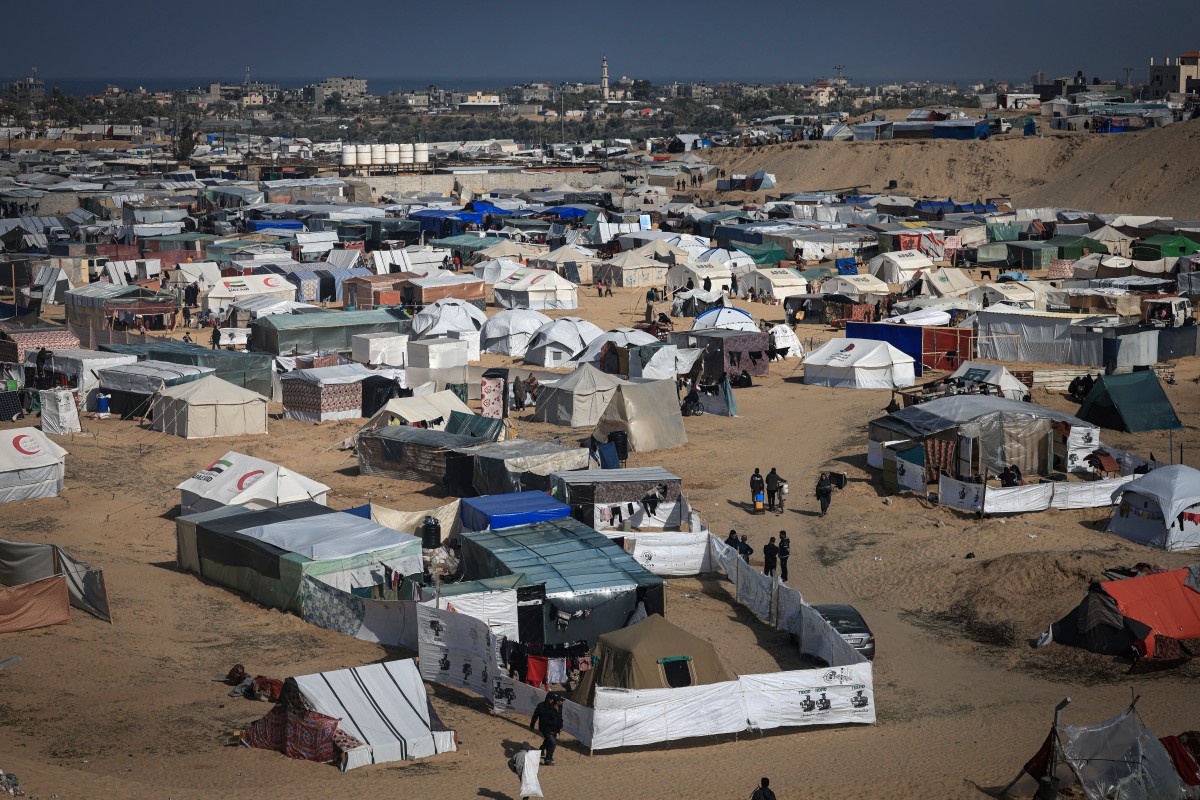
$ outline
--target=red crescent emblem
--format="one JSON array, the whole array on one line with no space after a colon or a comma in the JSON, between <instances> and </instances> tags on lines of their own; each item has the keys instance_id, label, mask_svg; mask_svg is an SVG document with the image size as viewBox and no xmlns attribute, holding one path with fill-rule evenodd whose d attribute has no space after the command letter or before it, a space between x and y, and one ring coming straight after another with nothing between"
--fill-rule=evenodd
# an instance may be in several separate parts
<instances>
[{"instance_id":1,"label":"red crescent emblem","mask_svg":"<svg viewBox=\"0 0 1200 800\"><path fill-rule=\"evenodd\" d=\"M266 473L262 470L256 470L247 473L240 478L237 484L238 490L243 490L250 484L254 482L254 480L250 480L256 476L260 476Z\"/></svg>"},{"instance_id":2,"label":"red crescent emblem","mask_svg":"<svg viewBox=\"0 0 1200 800\"><path fill-rule=\"evenodd\" d=\"M22 454L32 456L41 453L34 438L26 434L22 434L13 438L12 443L14 448ZM27 449L27 447L32 447L32 449Z\"/></svg>"}]
</instances>

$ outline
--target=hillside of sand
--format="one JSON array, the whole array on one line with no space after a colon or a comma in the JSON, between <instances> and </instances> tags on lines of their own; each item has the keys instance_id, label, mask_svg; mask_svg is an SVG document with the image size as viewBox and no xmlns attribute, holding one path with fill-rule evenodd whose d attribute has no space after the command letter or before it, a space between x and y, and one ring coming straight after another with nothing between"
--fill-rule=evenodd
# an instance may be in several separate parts
<instances>
[{"instance_id":1,"label":"hillside of sand","mask_svg":"<svg viewBox=\"0 0 1200 800\"><path fill-rule=\"evenodd\" d=\"M1187 219L1200 218L1200 121L1189 121L1164 128L1129 134L1046 133L1032 138L1011 133L988 141L900 140L885 142L801 142L745 148L716 148L707 156L730 174L764 170L777 176L777 193L826 189L857 188L865 192L885 192L894 179L897 193L966 199L1007 196L1022 207L1058 206L1108 213L1155 214Z\"/></svg>"}]
</instances>

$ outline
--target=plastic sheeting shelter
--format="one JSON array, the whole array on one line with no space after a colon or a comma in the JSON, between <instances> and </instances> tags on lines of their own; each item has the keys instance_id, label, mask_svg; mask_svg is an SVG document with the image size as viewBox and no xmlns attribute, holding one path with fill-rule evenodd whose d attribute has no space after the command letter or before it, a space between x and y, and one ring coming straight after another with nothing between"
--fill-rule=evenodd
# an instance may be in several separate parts
<instances>
[{"instance_id":1,"label":"plastic sheeting shelter","mask_svg":"<svg viewBox=\"0 0 1200 800\"><path fill-rule=\"evenodd\" d=\"M558 366L572 359L586 348L591 341L603 334L603 330L587 320L577 317L561 317L538 329L531 338L524 357L524 362L544 366Z\"/></svg>"},{"instance_id":2,"label":"plastic sheeting shelter","mask_svg":"<svg viewBox=\"0 0 1200 800\"><path fill-rule=\"evenodd\" d=\"M570 507L540 491L521 492L468 498L461 500L462 529L471 531L494 530L570 517Z\"/></svg>"},{"instance_id":3,"label":"plastic sheeting shelter","mask_svg":"<svg viewBox=\"0 0 1200 800\"><path fill-rule=\"evenodd\" d=\"M506 309L490 317L482 327L480 344L482 352L520 357L525 355L530 341L538 330L551 322L550 318L536 311L525 309Z\"/></svg>"},{"instance_id":4,"label":"plastic sheeting shelter","mask_svg":"<svg viewBox=\"0 0 1200 800\"><path fill-rule=\"evenodd\" d=\"M507 309L528 309L541 310L545 309L568 310L578 308L577 287L565 278L550 270L540 270L522 269L497 282L493 288L494 305Z\"/></svg>"},{"instance_id":5,"label":"plastic sheeting shelter","mask_svg":"<svg viewBox=\"0 0 1200 800\"><path fill-rule=\"evenodd\" d=\"M651 381L632 381L618 385L607 407L600 416L592 435L598 441L608 441L613 432L622 430L627 436L630 449L636 452L647 452L678 447L688 443L674 380Z\"/></svg>"},{"instance_id":6,"label":"plastic sheeting shelter","mask_svg":"<svg viewBox=\"0 0 1200 800\"><path fill-rule=\"evenodd\" d=\"M622 381L599 370L590 364L584 362L572 373L553 383L543 383L537 397L533 421L578 427L592 426L597 423Z\"/></svg>"},{"instance_id":7,"label":"plastic sheeting shelter","mask_svg":"<svg viewBox=\"0 0 1200 800\"><path fill-rule=\"evenodd\" d=\"M665 602L663 579L649 572L616 544L601 534L573 519L566 518L496 531L464 532L461 536L464 568L467 581L506 575L524 575L525 585L544 584L544 643L550 644L597 640L603 634L624 627L639 602L645 602L647 613L663 613ZM551 611L551 606L570 615L561 626ZM574 616L575 612L589 611L587 615Z\"/></svg>"},{"instance_id":8,"label":"plastic sheeting shelter","mask_svg":"<svg viewBox=\"0 0 1200 800\"><path fill-rule=\"evenodd\" d=\"M656 613L629 627L600 636L593 650L596 665L583 675L570 699L587 707L593 705L596 687L622 689L667 689L706 685L736 679L736 675L723 662L711 643L679 628Z\"/></svg>"},{"instance_id":9,"label":"plastic sheeting shelter","mask_svg":"<svg viewBox=\"0 0 1200 800\"><path fill-rule=\"evenodd\" d=\"M309 500L325 506L330 487L279 465L234 451L230 451L177 486L181 494L180 513L186 515L231 506L240 506L253 511L289 503Z\"/></svg>"},{"instance_id":10,"label":"plastic sheeting shelter","mask_svg":"<svg viewBox=\"0 0 1200 800\"><path fill-rule=\"evenodd\" d=\"M215 376L205 376L199 380L160 390L151 400L152 429L180 436L187 439L267 434L268 400L261 395L234 385Z\"/></svg>"},{"instance_id":11,"label":"plastic sheeting shelter","mask_svg":"<svg viewBox=\"0 0 1200 800\"><path fill-rule=\"evenodd\" d=\"M48 438L43 432L31 427L7 429L0 436L0 502L11 502L57 496L64 486L66 450Z\"/></svg>"},{"instance_id":12,"label":"plastic sheeting shelter","mask_svg":"<svg viewBox=\"0 0 1200 800\"><path fill-rule=\"evenodd\" d=\"M91 568L56 545L0 540L0 633L9 633L52 625L69 623L71 606L103 620L111 622L107 593L102 570Z\"/></svg>"},{"instance_id":13,"label":"plastic sheeting shelter","mask_svg":"<svg viewBox=\"0 0 1200 800\"><path fill-rule=\"evenodd\" d=\"M1150 369L1125 374L1102 376L1095 384L1081 406L1078 415L1082 419L1102 427L1134 433L1163 430L1179 430L1183 427L1156 373Z\"/></svg>"},{"instance_id":14,"label":"plastic sheeting shelter","mask_svg":"<svg viewBox=\"0 0 1200 800\"><path fill-rule=\"evenodd\" d=\"M1107 528L1109 532L1138 543L1171 551L1193 550L1200 547L1200 472L1185 465L1170 465L1159 467L1123 485L1114 492L1112 497L1115 507Z\"/></svg>"},{"instance_id":15,"label":"plastic sheeting shelter","mask_svg":"<svg viewBox=\"0 0 1200 800\"><path fill-rule=\"evenodd\" d=\"M895 389L915 385L914 359L887 342L864 339L845 338L831 340L808 354L804 360L804 383L844 388L878 388Z\"/></svg>"}]
</instances>

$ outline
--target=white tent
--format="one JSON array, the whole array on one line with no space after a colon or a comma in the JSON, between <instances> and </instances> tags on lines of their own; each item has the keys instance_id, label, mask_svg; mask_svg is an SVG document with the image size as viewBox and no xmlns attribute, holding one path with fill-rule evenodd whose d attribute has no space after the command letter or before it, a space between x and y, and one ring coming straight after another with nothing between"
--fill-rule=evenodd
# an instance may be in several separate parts
<instances>
[{"instance_id":1,"label":"white tent","mask_svg":"<svg viewBox=\"0 0 1200 800\"><path fill-rule=\"evenodd\" d=\"M711 282L711 291L730 290L732 283L732 272L728 265L717 262L697 262L685 263L677 262L667 270L667 284L669 288L674 289L687 286L690 279L693 289L703 290L705 278Z\"/></svg>"},{"instance_id":2,"label":"white tent","mask_svg":"<svg viewBox=\"0 0 1200 800\"><path fill-rule=\"evenodd\" d=\"M545 366L557 366L569 361L586 348L589 343L603 333L599 327L588 321L578 317L563 317L554 320L536 331L530 341L524 357L525 362Z\"/></svg>"},{"instance_id":3,"label":"white tent","mask_svg":"<svg viewBox=\"0 0 1200 800\"><path fill-rule=\"evenodd\" d=\"M654 343L659 341L656 337L647 332L631 328L616 328L602 334L591 341L583 352L576 357L579 362L594 362L598 360L605 345L611 343L624 347L639 346Z\"/></svg>"},{"instance_id":4,"label":"white tent","mask_svg":"<svg viewBox=\"0 0 1200 800\"><path fill-rule=\"evenodd\" d=\"M454 411L470 415L474 413L451 390L441 390L430 394L391 399L370 418L360 431L366 431L389 425L411 425L419 423L430 430L443 430Z\"/></svg>"},{"instance_id":5,"label":"white tent","mask_svg":"<svg viewBox=\"0 0 1200 800\"><path fill-rule=\"evenodd\" d=\"M415 314L412 321L412 337L416 339L443 337L451 333L479 331L487 319L486 314L470 302L455 298L443 298L427 306Z\"/></svg>"},{"instance_id":6,"label":"white tent","mask_svg":"<svg viewBox=\"0 0 1200 800\"><path fill-rule=\"evenodd\" d=\"M739 280L739 292L746 295L749 289L753 289L755 298L771 298L780 302L789 297L809 293L809 282L796 269L780 267L750 269Z\"/></svg>"},{"instance_id":7,"label":"white tent","mask_svg":"<svg viewBox=\"0 0 1200 800\"><path fill-rule=\"evenodd\" d=\"M64 487L65 463L67 451L48 438L43 432L30 427L8 429L0 437L0 502L9 502L57 496Z\"/></svg>"},{"instance_id":8,"label":"white tent","mask_svg":"<svg viewBox=\"0 0 1200 800\"><path fill-rule=\"evenodd\" d=\"M506 309L489 318L484 324L481 331L481 348L483 352L520 357L525 355L530 341L537 330L551 322L550 318L536 311L525 309Z\"/></svg>"},{"instance_id":9,"label":"white tent","mask_svg":"<svg viewBox=\"0 0 1200 800\"><path fill-rule=\"evenodd\" d=\"M189 439L262 434L267 434L268 401L265 397L209 374L198 380L162 389L153 397L151 407L152 429L180 436Z\"/></svg>"},{"instance_id":10,"label":"white tent","mask_svg":"<svg viewBox=\"0 0 1200 800\"><path fill-rule=\"evenodd\" d=\"M344 752L342 768L346 770L368 765L427 757L457 750L455 734L444 726L432 709L423 681L413 660L405 659L293 678L307 706L313 711L339 720L337 728L364 744Z\"/></svg>"},{"instance_id":11,"label":"white tent","mask_svg":"<svg viewBox=\"0 0 1200 800\"><path fill-rule=\"evenodd\" d=\"M836 294L858 299L877 298L886 297L890 292L886 283L872 275L839 275L831 277L821 284L820 293L827 295Z\"/></svg>"},{"instance_id":12,"label":"white tent","mask_svg":"<svg viewBox=\"0 0 1200 800\"><path fill-rule=\"evenodd\" d=\"M1030 390L1002 365L973 361L965 361L950 377L971 384L980 384L988 386L993 393L1005 398L1023 400L1030 394Z\"/></svg>"},{"instance_id":13,"label":"white tent","mask_svg":"<svg viewBox=\"0 0 1200 800\"><path fill-rule=\"evenodd\" d=\"M523 269L524 265L518 262L505 258L495 258L476 264L473 268L473 274L489 285L493 285Z\"/></svg>"},{"instance_id":14,"label":"white tent","mask_svg":"<svg viewBox=\"0 0 1200 800\"><path fill-rule=\"evenodd\" d=\"M804 360L804 383L845 388L901 388L914 385L914 359L886 342L871 340L846 338L831 340L810 353Z\"/></svg>"},{"instance_id":15,"label":"white tent","mask_svg":"<svg viewBox=\"0 0 1200 800\"><path fill-rule=\"evenodd\" d=\"M577 427L596 425L616 390L624 382L585 363L580 365L574 372L555 382L543 382L537 396L534 421Z\"/></svg>"},{"instance_id":16,"label":"white tent","mask_svg":"<svg viewBox=\"0 0 1200 800\"><path fill-rule=\"evenodd\" d=\"M759 332L760 328L748 312L734 307L719 307L708 310L696 317L691 330L711 329L716 328L731 330L739 330L749 332Z\"/></svg>"},{"instance_id":17,"label":"white tent","mask_svg":"<svg viewBox=\"0 0 1200 800\"><path fill-rule=\"evenodd\" d=\"M281 275L251 275L223 278L210 288L202 300L202 307L215 314L219 314L237 300L257 296L264 296L282 300L295 301L297 297L297 287Z\"/></svg>"},{"instance_id":18,"label":"white tent","mask_svg":"<svg viewBox=\"0 0 1200 800\"><path fill-rule=\"evenodd\" d=\"M496 305L503 308L550 309L562 309L569 310L578 308L577 287L565 278L550 270L523 269L496 283L493 290L493 297Z\"/></svg>"},{"instance_id":19,"label":"white tent","mask_svg":"<svg viewBox=\"0 0 1200 800\"><path fill-rule=\"evenodd\" d=\"M1174 551L1192 550L1200 547L1200 471L1184 465L1160 466L1114 490L1112 497L1115 508L1109 522L1108 531L1137 543Z\"/></svg>"},{"instance_id":20,"label":"white tent","mask_svg":"<svg viewBox=\"0 0 1200 800\"><path fill-rule=\"evenodd\" d=\"M916 249L881 253L868 262L869 273L888 284L906 284L913 280L923 270L933 269L933 261Z\"/></svg>"},{"instance_id":21,"label":"white tent","mask_svg":"<svg viewBox=\"0 0 1200 800\"><path fill-rule=\"evenodd\" d=\"M804 358L804 348L793 330L785 324L779 324L770 329L771 346L775 350L784 354L776 356L781 359L788 358Z\"/></svg>"},{"instance_id":22,"label":"white tent","mask_svg":"<svg viewBox=\"0 0 1200 800\"><path fill-rule=\"evenodd\" d=\"M329 487L300 474L268 461L257 459L235 451L230 451L204 469L199 471L177 486L181 494L181 515L198 513L234 505L253 510L259 510L289 503L309 500L325 506Z\"/></svg>"}]
</instances>

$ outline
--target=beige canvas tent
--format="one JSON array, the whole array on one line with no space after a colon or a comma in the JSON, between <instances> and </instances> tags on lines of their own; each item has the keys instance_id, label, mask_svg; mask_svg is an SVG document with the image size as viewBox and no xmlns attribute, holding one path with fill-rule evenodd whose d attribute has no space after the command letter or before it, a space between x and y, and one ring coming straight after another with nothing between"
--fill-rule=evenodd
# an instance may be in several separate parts
<instances>
[{"instance_id":1,"label":"beige canvas tent","mask_svg":"<svg viewBox=\"0 0 1200 800\"><path fill-rule=\"evenodd\" d=\"M597 688L632 689L663 689L705 685L735 680L737 676L722 661L711 643L679 628L658 614L653 614L633 625L600 636L593 651L597 665L584 673L571 698L575 702L588 706L593 705Z\"/></svg>"},{"instance_id":2,"label":"beige canvas tent","mask_svg":"<svg viewBox=\"0 0 1200 800\"><path fill-rule=\"evenodd\" d=\"M544 383L537 397L534 421L577 427L596 425L622 381L615 377L601 371L590 364L584 362L572 373L553 383Z\"/></svg>"},{"instance_id":3,"label":"beige canvas tent","mask_svg":"<svg viewBox=\"0 0 1200 800\"><path fill-rule=\"evenodd\" d=\"M677 447L686 444L687 439L674 380L655 380L651 381L632 381L619 385L597 424L592 437L605 442L613 431L623 431L627 434L630 449L636 452L646 452Z\"/></svg>"},{"instance_id":4,"label":"beige canvas tent","mask_svg":"<svg viewBox=\"0 0 1200 800\"><path fill-rule=\"evenodd\" d=\"M189 439L262 434L267 434L268 400L261 395L210 375L196 381L165 388L156 393L151 401L152 429L180 436Z\"/></svg>"}]
</instances>

